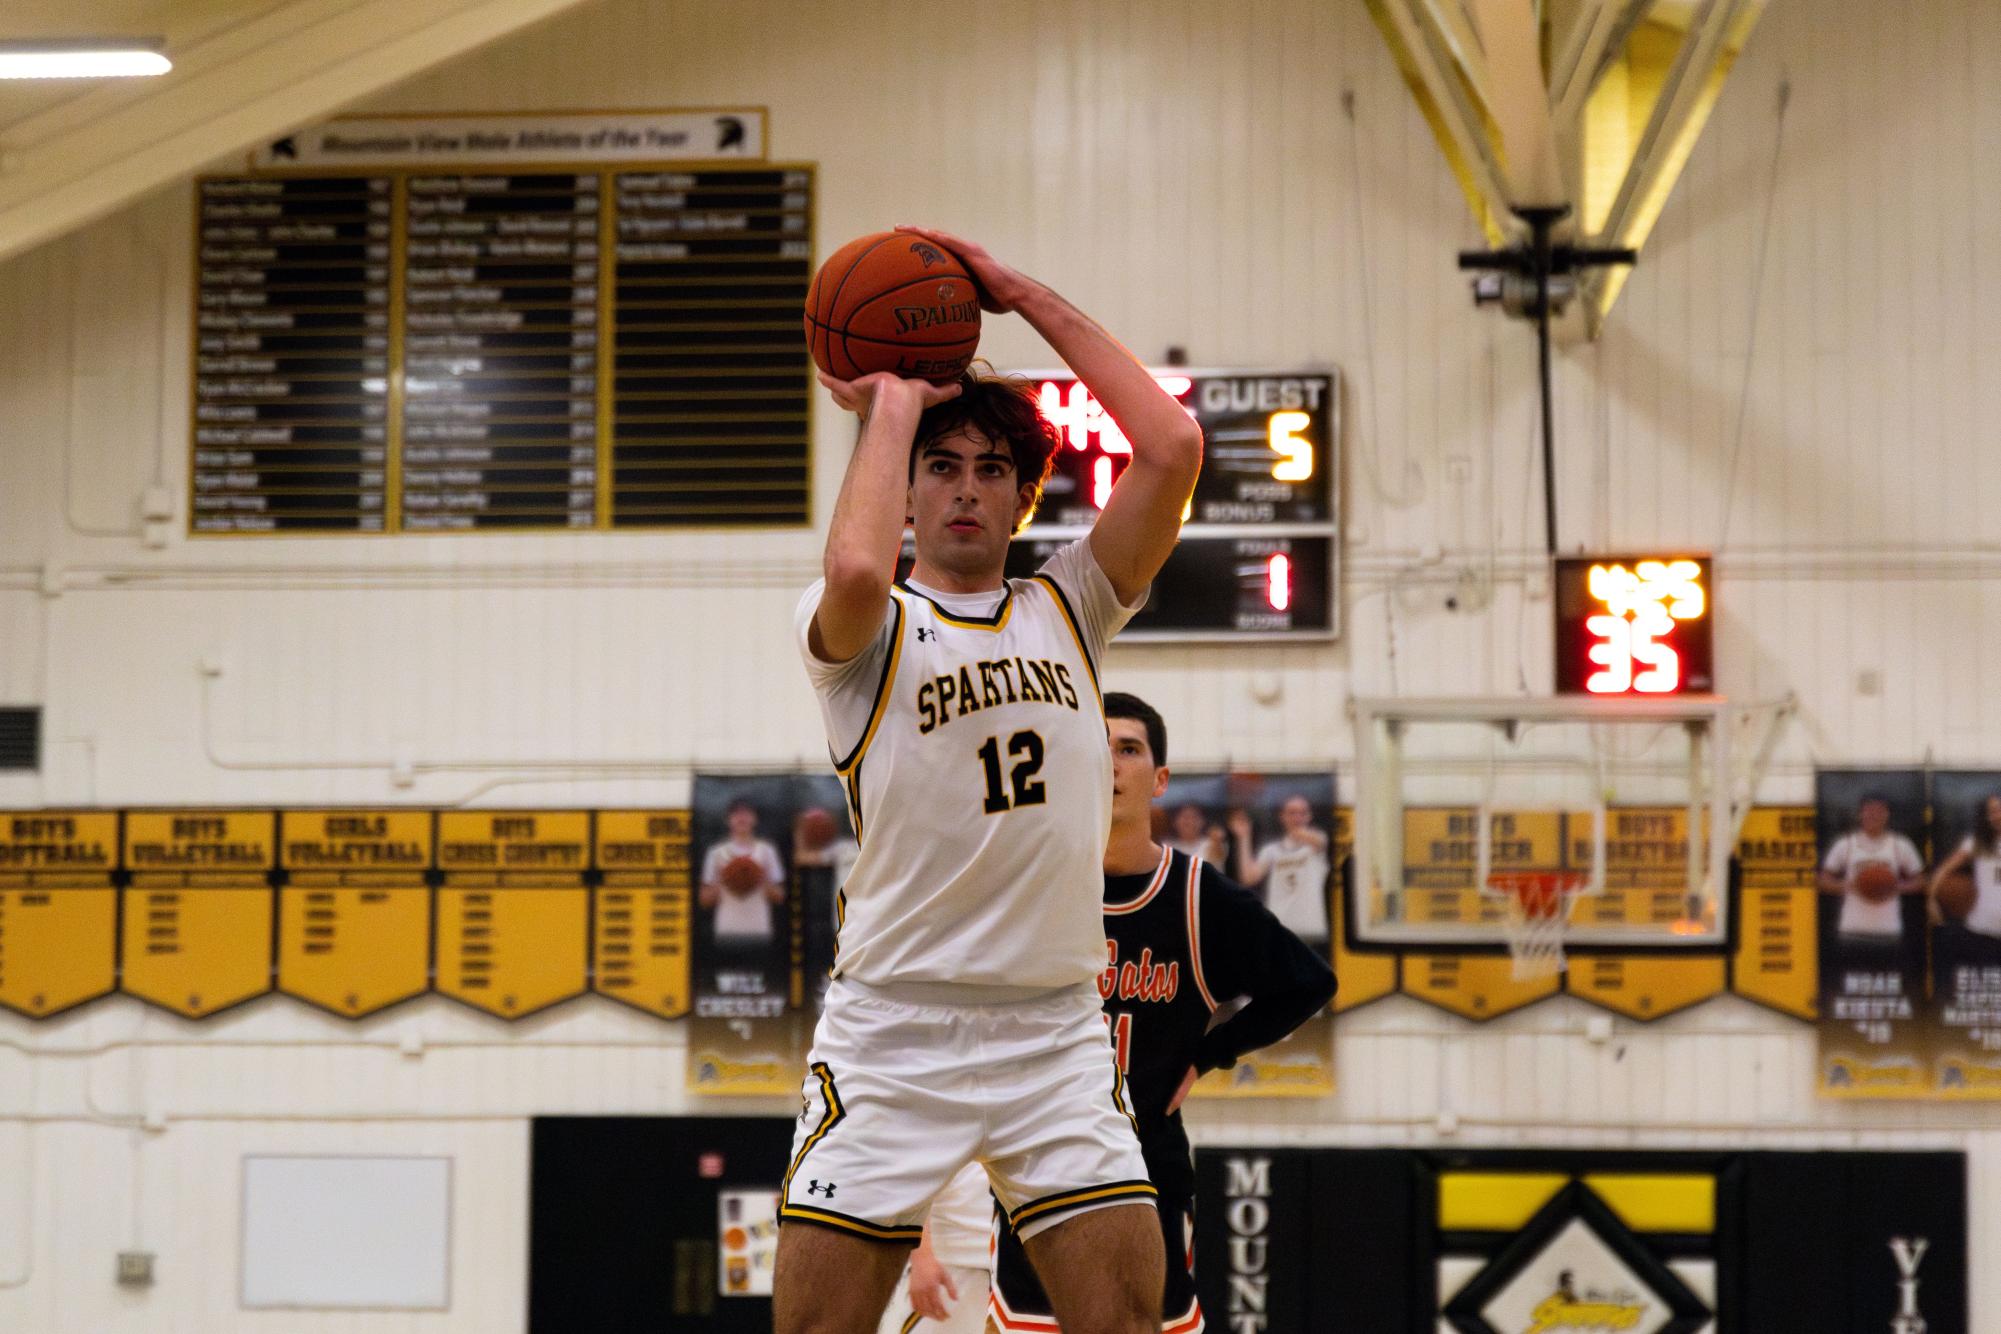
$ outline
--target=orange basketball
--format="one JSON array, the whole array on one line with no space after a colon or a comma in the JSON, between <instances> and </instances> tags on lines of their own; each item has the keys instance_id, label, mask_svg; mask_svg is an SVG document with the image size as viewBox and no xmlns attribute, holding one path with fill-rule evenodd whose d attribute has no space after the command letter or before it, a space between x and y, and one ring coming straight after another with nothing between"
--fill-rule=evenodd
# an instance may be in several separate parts
<instances>
[{"instance_id":1,"label":"orange basketball","mask_svg":"<svg viewBox=\"0 0 2001 1334\"><path fill-rule=\"evenodd\" d=\"M764 870L753 856L740 855L730 859L721 869L718 879L725 890L739 897L749 895L764 883Z\"/></svg>"},{"instance_id":2,"label":"orange basketball","mask_svg":"<svg viewBox=\"0 0 2001 1334\"><path fill-rule=\"evenodd\" d=\"M799 842L805 850L816 852L825 848L833 841L839 831L832 814L822 807L810 807L801 814L799 825Z\"/></svg>"},{"instance_id":3,"label":"orange basketball","mask_svg":"<svg viewBox=\"0 0 2001 1334\"><path fill-rule=\"evenodd\" d=\"M1854 888L1865 900L1878 903L1894 898L1897 892L1897 877L1893 867L1879 861L1862 864L1857 870L1854 879Z\"/></svg>"},{"instance_id":4,"label":"orange basketball","mask_svg":"<svg viewBox=\"0 0 2001 1334\"><path fill-rule=\"evenodd\" d=\"M803 325L813 360L826 373L844 381L881 371L943 383L956 379L974 359L980 333L981 314L976 285L956 255L919 236L884 231L861 237L838 249L821 267L809 288Z\"/></svg>"},{"instance_id":5,"label":"orange basketball","mask_svg":"<svg viewBox=\"0 0 2001 1334\"><path fill-rule=\"evenodd\" d=\"M1936 899L1945 916L1954 920L1962 920L1972 911L1977 898L1977 892L1971 873L1960 871L1946 877L1939 885L1936 892Z\"/></svg>"}]
</instances>

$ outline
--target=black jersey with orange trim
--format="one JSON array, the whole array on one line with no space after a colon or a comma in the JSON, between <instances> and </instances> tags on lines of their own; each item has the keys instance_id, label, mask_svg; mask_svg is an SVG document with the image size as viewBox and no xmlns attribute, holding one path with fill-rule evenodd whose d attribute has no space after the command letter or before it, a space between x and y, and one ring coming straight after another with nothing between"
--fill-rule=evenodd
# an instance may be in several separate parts
<instances>
[{"instance_id":1,"label":"black jersey with orange trim","mask_svg":"<svg viewBox=\"0 0 2001 1334\"><path fill-rule=\"evenodd\" d=\"M1227 1068L1243 1055L1287 1035L1328 1003L1336 990L1328 963L1279 923L1257 898L1212 867L1165 848L1153 872L1105 877L1104 917L1107 961L1098 983L1119 1064L1123 1068L1149 1174L1159 1192L1158 1207L1168 1261L1162 1329L1189 1334L1204 1327L1195 1296L1191 1247L1194 1185L1191 1153L1179 1110L1167 1110L1188 1071ZM1055 1328L1048 1303L1019 1242L1004 1218L997 1219L991 1316L1003 1331L1047 1331ZM1218 1007L1241 998L1246 1002L1221 1024L1209 1027Z\"/></svg>"}]
</instances>

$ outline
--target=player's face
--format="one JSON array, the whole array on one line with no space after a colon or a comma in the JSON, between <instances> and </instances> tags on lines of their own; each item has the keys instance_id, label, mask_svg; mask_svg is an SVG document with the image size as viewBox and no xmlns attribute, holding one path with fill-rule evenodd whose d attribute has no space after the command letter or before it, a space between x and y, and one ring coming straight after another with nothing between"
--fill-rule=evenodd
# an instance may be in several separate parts
<instances>
[{"instance_id":1,"label":"player's face","mask_svg":"<svg viewBox=\"0 0 2001 1334\"><path fill-rule=\"evenodd\" d=\"M1135 821L1150 825L1152 802L1165 791L1169 770L1154 765L1144 723L1137 719L1111 718L1107 724L1113 771L1113 819L1116 826Z\"/></svg>"},{"instance_id":2,"label":"player's face","mask_svg":"<svg viewBox=\"0 0 2001 1334\"><path fill-rule=\"evenodd\" d=\"M1312 816L1311 806L1305 798L1296 796L1287 800L1280 809L1281 822L1286 830L1293 831L1304 829L1310 825Z\"/></svg>"},{"instance_id":3,"label":"player's face","mask_svg":"<svg viewBox=\"0 0 2001 1334\"><path fill-rule=\"evenodd\" d=\"M1997 832L2001 832L2001 796L1991 796L1986 799L1983 808L1984 815L1991 829Z\"/></svg>"},{"instance_id":4,"label":"player's face","mask_svg":"<svg viewBox=\"0 0 2001 1334\"><path fill-rule=\"evenodd\" d=\"M985 577L1003 569L1008 545L1025 508L1013 460L1005 445L992 442L968 428L927 443L917 457L908 501L918 549L925 563L962 577Z\"/></svg>"},{"instance_id":5,"label":"player's face","mask_svg":"<svg viewBox=\"0 0 2001 1334\"><path fill-rule=\"evenodd\" d=\"M730 812L728 816L728 826L732 836L738 840L747 840L755 833L757 826L757 817L753 810L739 808Z\"/></svg>"},{"instance_id":6,"label":"player's face","mask_svg":"<svg viewBox=\"0 0 2001 1334\"><path fill-rule=\"evenodd\" d=\"M1878 837L1887 829L1889 821L1889 809L1885 803L1878 801L1870 801L1862 804L1859 810L1859 822L1863 832L1872 837Z\"/></svg>"}]
</instances>

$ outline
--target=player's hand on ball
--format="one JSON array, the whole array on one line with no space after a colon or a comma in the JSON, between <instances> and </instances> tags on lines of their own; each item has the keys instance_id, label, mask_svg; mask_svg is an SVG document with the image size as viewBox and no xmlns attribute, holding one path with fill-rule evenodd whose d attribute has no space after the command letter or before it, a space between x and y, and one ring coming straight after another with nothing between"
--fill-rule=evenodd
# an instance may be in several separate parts
<instances>
[{"instance_id":1,"label":"player's hand on ball","mask_svg":"<svg viewBox=\"0 0 2001 1334\"><path fill-rule=\"evenodd\" d=\"M942 231L915 226L899 224L895 230L918 235L954 253L965 266L979 288L982 308L990 312L1004 313L1013 311L1037 285L1032 279L998 260L979 244Z\"/></svg>"},{"instance_id":2,"label":"player's hand on ball","mask_svg":"<svg viewBox=\"0 0 2001 1334\"><path fill-rule=\"evenodd\" d=\"M878 372L847 382L820 371L817 378L842 409L866 417L878 393L914 393L919 412L957 397L962 390L958 381L942 385L919 379L906 379L887 372Z\"/></svg>"},{"instance_id":3,"label":"player's hand on ball","mask_svg":"<svg viewBox=\"0 0 2001 1334\"><path fill-rule=\"evenodd\" d=\"M910 1265L908 1292L912 1309L920 1315L933 1320L943 1321L949 1318L950 1310L947 1298L956 1303L959 1294L948 1272L927 1247L913 1253Z\"/></svg>"}]
</instances>

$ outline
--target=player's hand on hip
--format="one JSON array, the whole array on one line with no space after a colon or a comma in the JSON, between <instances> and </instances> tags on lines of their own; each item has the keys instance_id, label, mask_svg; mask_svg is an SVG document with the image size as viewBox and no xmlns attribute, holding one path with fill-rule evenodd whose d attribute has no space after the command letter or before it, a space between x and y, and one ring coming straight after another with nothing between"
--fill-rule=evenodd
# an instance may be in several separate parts
<instances>
[{"instance_id":1,"label":"player's hand on hip","mask_svg":"<svg viewBox=\"0 0 2001 1334\"><path fill-rule=\"evenodd\" d=\"M1179 1110L1197 1080L1197 1071L1192 1065L1185 1074L1167 1106L1166 1111L1170 1115Z\"/></svg>"},{"instance_id":2,"label":"player's hand on hip","mask_svg":"<svg viewBox=\"0 0 2001 1334\"><path fill-rule=\"evenodd\" d=\"M830 392L838 407L865 418L879 395L910 395L918 412L956 398L962 389L958 381L941 385L920 379L906 379L887 372L878 372L852 380L841 380L820 371L817 379Z\"/></svg>"},{"instance_id":3,"label":"player's hand on hip","mask_svg":"<svg viewBox=\"0 0 2001 1334\"><path fill-rule=\"evenodd\" d=\"M960 1296L948 1271L927 1248L915 1252L911 1258L908 1292L912 1310L927 1318L942 1321L948 1319L951 1311L946 1298L955 1303Z\"/></svg>"},{"instance_id":4,"label":"player's hand on hip","mask_svg":"<svg viewBox=\"0 0 2001 1334\"><path fill-rule=\"evenodd\" d=\"M952 234L927 228L900 224L895 230L920 236L954 253L966 267L978 286L981 305L987 311L1001 313L1012 312L1028 294L1038 286L1032 279L996 259L983 246Z\"/></svg>"}]
</instances>

